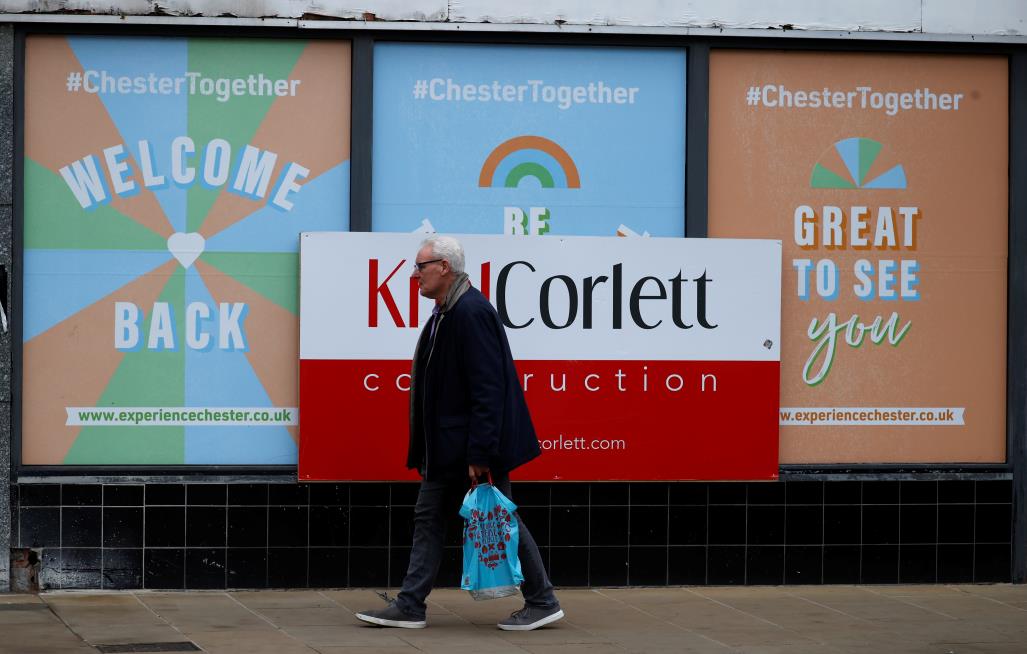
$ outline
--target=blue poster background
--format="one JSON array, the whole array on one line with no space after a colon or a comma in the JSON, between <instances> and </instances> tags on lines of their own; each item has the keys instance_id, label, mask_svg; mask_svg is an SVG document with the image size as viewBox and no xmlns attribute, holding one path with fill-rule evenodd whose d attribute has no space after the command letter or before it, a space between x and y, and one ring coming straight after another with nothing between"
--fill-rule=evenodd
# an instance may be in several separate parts
<instances>
[{"instance_id":1,"label":"blue poster background","mask_svg":"<svg viewBox=\"0 0 1027 654\"><path fill-rule=\"evenodd\" d=\"M683 49L601 47L405 44L386 43L375 46L372 221L374 231L412 232L430 226L439 232L508 233L510 208L517 208L527 219L535 206L536 232L565 235L615 235L622 224L634 233L661 236L684 236L685 112L686 53ZM551 153L533 148L516 150L502 158L491 186L479 186L482 168L498 145L522 136L540 137L559 146L573 163L581 180L578 188L569 187L566 171ZM553 187L543 187L548 173ZM464 89L473 86L469 100Z\"/></svg>"}]
</instances>

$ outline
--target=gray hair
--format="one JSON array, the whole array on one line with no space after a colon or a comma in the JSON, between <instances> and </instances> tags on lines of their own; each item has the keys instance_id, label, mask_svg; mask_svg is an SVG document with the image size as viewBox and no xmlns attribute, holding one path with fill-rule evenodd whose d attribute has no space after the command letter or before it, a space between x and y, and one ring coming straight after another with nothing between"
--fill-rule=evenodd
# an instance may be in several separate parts
<instances>
[{"instance_id":1,"label":"gray hair","mask_svg":"<svg viewBox=\"0 0 1027 654\"><path fill-rule=\"evenodd\" d=\"M431 235L422 242L421 247L430 246L434 257L448 261L452 270L456 273L460 273L464 272L465 259L463 247L459 241L453 237L440 235Z\"/></svg>"}]
</instances>

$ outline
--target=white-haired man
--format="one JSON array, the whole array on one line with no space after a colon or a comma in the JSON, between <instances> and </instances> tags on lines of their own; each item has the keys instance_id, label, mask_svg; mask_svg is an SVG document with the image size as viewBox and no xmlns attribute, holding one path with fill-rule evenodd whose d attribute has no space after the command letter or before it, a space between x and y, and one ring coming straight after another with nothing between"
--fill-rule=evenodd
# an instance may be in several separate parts
<instances>
[{"instance_id":1,"label":"white-haired man","mask_svg":"<svg viewBox=\"0 0 1027 654\"><path fill-rule=\"evenodd\" d=\"M463 246L453 237L431 236L421 244L411 275L417 280L421 294L436 301L432 316L420 335L413 360L410 399L410 439L406 466L420 470L422 480L415 510L413 545L408 568L399 596L384 609L358 612L356 618L383 627L425 628L425 600L432 588L441 562L447 520L455 518L470 482L489 472L497 488L508 497L512 496L508 472L541 454L518 378L506 334L494 307L470 283L465 271ZM526 604L496 626L506 630L532 630L564 617L533 538L518 515L519 537L518 555L524 577L521 589Z\"/></svg>"}]
</instances>

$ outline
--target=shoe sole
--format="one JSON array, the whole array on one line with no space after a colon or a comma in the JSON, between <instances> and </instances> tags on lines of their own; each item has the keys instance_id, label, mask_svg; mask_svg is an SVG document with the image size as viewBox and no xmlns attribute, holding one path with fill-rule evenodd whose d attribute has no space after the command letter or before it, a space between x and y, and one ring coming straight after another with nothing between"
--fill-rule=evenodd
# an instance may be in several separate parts
<instances>
[{"instance_id":1,"label":"shoe sole","mask_svg":"<svg viewBox=\"0 0 1027 654\"><path fill-rule=\"evenodd\" d=\"M525 625L521 625L497 624L497 627L502 630L521 631L533 630L554 622L563 618L565 613L561 610L558 610L557 612L543 618L533 623Z\"/></svg>"},{"instance_id":2,"label":"shoe sole","mask_svg":"<svg viewBox=\"0 0 1027 654\"><path fill-rule=\"evenodd\" d=\"M426 621L407 621L389 620L358 613L354 616L362 621L380 626L389 627L393 627L411 629L421 629L426 627Z\"/></svg>"}]
</instances>

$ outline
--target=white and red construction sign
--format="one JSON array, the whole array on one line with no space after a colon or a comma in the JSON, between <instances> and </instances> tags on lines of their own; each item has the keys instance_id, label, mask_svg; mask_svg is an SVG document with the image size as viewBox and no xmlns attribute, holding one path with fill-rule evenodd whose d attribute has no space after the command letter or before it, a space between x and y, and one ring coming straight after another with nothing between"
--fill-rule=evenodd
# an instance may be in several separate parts
<instances>
[{"instance_id":1,"label":"white and red construction sign","mask_svg":"<svg viewBox=\"0 0 1027 654\"><path fill-rule=\"evenodd\" d=\"M543 454L514 473L517 480L682 480L775 479L778 469L781 243L768 240L647 238L461 236L471 283L490 299L504 323ZM410 275L422 235L326 232L301 234L300 371L300 480L397 480L417 478L404 467L408 440L410 365L419 332L430 316L433 302L420 296Z\"/></svg>"}]
</instances>

